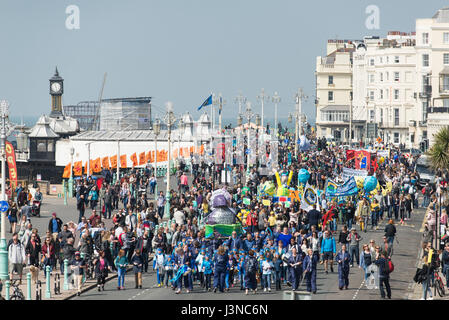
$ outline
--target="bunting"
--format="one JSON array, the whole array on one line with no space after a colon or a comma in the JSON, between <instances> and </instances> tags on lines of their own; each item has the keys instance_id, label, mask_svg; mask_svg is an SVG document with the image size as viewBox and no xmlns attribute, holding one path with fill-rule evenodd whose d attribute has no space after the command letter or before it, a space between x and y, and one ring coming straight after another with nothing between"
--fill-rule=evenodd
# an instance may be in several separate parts
<instances>
[{"instance_id":1,"label":"bunting","mask_svg":"<svg viewBox=\"0 0 449 320\"><path fill-rule=\"evenodd\" d=\"M130 157L130 158L132 162L133 167L139 166L138 165L138 161L136 153L133 153Z\"/></svg>"},{"instance_id":2,"label":"bunting","mask_svg":"<svg viewBox=\"0 0 449 320\"><path fill-rule=\"evenodd\" d=\"M78 161L74 163L74 175L77 176L81 176L82 174L82 161Z\"/></svg>"},{"instance_id":3,"label":"bunting","mask_svg":"<svg viewBox=\"0 0 449 320\"><path fill-rule=\"evenodd\" d=\"M139 165L145 165L146 163L146 157L145 152L143 152L139 154Z\"/></svg>"},{"instance_id":4,"label":"bunting","mask_svg":"<svg viewBox=\"0 0 449 320\"><path fill-rule=\"evenodd\" d=\"M123 168L127 168L127 159L126 154L122 155L120 157L120 167Z\"/></svg>"},{"instance_id":5,"label":"bunting","mask_svg":"<svg viewBox=\"0 0 449 320\"><path fill-rule=\"evenodd\" d=\"M102 158L102 165L103 169L109 169L109 157L105 156L107 157Z\"/></svg>"},{"instance_id":6,"label":"bunting","mask_svg":"<svg viewBox=\"0 0 449 320\"><path fill-rule=\"evenodd\" d=\"M94 173L98 173L101 172L101 160L99 156L98 158L92 161L92 165L91 166Z\"/></svg>"},{"instance_id":7,"label":"bunting","mask_svg":"<svg viewBox=\"0 0 449 320\"><path fill-rule=\"evenodd\" d=\"M113 155L115 156L111 156L110 159L111 167L112 169L116 169L117 167L117 155Z\"/></svg>"}]
</instances>

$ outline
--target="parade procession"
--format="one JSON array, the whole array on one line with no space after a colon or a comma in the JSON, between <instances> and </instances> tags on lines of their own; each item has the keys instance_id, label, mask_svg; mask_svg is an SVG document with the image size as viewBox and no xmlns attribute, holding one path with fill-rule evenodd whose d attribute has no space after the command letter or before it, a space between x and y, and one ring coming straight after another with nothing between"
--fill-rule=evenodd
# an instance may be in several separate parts
<instances>
[{"instance_id":1,"label":"parade procession","mask_svg":"<svg viewBox=\"0 0 449 320\"><path fill-rule=\"evenodd\" d=\"M1 177L0 300L63 300L70 303L92 300L161 301L237 300L242 305L183 305L182 315L254 312L269 313L270 304L250 305L248 301L290 300L319 301L447 300L449 287L449 227L448 223L449 135L449 7L411 5L419 16L428 11L434 17L394 20L399 29L415 21L415 31L403 32L375 28L378 6L356 7L368 15L365 26L356 32L353 24L338 26L354 40L343 40L314 25L313 15L293 19L290 15L321 10L330 22L334 9L350 16L339 7L324 10L319 4L259 4L264 23L254 17L254 6L244 3L220 4L213 2L194 7L177 0L173 3L105 4L110 22L96 5L88 2L55 8L45 2L30 5L43 17L26 14L24 19L36 19L19 55L30 55L29 42L42 41L35 49L42 61L20 58L23 68L5 67L2 73L11 75L11 82L0 81L0 141ZM289 50L256 50L255 33L287 38L287 22L314 35L307 46L283 43ZM5 3L3 30L12 30L21 7ZM43 39L61 9L66 15L65 25L50 32L62 45ZM18 92L16 75L27 69L31 70L28 81L29 95ZM303 56L294 73L289 62L306 50L313 50L315 57ZM238 16L235 26L221 29L231 14ZM280 14L273 26L266 23L274 11ZM276 70L262 66L266 64L279 65ZM7 61L18 59L8 52ZM226 11L238 5L242 11ZM220 39L211 45L204 39ZM371 35L373 29L383 36Z\"/></svg>"}]
</instances>

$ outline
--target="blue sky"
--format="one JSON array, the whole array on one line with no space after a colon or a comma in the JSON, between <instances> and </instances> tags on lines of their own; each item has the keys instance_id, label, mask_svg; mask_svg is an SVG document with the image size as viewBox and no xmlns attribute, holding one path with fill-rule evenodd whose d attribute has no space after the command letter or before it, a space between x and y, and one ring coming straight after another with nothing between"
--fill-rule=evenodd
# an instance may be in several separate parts
<instances>
[{"instance_id":1,"label":"blue sky","mask_svg":"<svg viewBox=\"0 0 449 320\"><path fill-rule=\"evenodd\" d=\"M225 118L236 117L238 108L233 99L241 91L253 104L253 109L260 113L260 105L255 98L263 87L269 95L278 90L282 100L279 106L279 117L285 117L294 110L294 95L298 87L302 87L309 98L302 106L309 117L314 117L315 57L325 54L327 38L360 39L365 35L384 35L391 30L407 32L414 31L415 18L428 18L447 3L439 0L423 1L344 0L340 1L260 0L80 0L0 1L0 98L9 100L13 116L37 116L50 111L49 78L53 75L56 64L65 82L64 104L74 104L80 101L98 99L104 72L108 73L103 98L142 96L153 96L156 113L163 108L166 101L172 101L176 113L188 111L196 118L201 114L195 110L211 92L222 93L227 102L222 114ZM380 30L367 30L365 8L372 3L380 8ZM80 30L68 30L65 25L68 5L77 5L80 10ZM274 116L274 106L270 103L265 106L265 117Z\"/></svg>"}]
</instances>

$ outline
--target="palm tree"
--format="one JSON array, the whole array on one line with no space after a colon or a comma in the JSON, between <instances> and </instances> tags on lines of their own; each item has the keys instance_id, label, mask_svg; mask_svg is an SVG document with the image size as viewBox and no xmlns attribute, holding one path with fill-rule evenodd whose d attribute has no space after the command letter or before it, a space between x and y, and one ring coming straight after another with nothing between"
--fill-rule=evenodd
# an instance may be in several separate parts
<instances>
[{"instance_id":1,"label":"palm tree","mask_svg":"<svg viewBox=\"0 0 449 320\"><path fill-rule=\"evenodd\" d=\"M435 142L434 144L427 153L430 158L431 166L435 169L449 169L449 125L441 129L435 136Z\"/></svg>"}]
</instances>

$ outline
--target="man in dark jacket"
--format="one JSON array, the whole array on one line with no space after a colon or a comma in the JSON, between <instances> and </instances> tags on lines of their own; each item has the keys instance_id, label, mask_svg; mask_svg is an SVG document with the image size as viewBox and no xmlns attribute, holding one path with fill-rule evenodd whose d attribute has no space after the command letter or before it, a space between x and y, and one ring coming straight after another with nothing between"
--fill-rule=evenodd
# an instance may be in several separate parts
<instances>
[{"instance_id":1,"label":"man in dark jacket","mask_svg":"<svg viewBox=\"0 0 449 320\"><path fill-rule=\"evenodd\" d=\"M72 238L68 238L66 243L63 248L63 255L64 261L66 258L69 262L70 263L75 258L74 256L76 251L77 251L73 246L74 240L73 236ZM64 272L63 268L61 268L61 272Z\"/></svg>"},{"instance_id":2,"label":"man in dark jacket","mask_svg":"<svg viewBox=\"0 0 449 320\"><path fill-rule=\"evenodd\" d=\"M55 212L53 212L52 215L52 217L49 222L48 227L48 231L52 234L54 241L56 241L61 230L63 224L62 220L58 217L57 216Z\"/></svg>"},{"instance_id":3,"label":"man in dark jacket","mask_svg":"<svg viewBox=\"0 0 449 320\"><path fill-rule=\"evenodd\" d=\"M242 249L242 242L240 238L236 236L238 235L237 234L234 230L232 233L232 235L227 242L227 247L228 245L229 250L233 250L234 249L239 250L241 247Z\"/></svg>"},{"instance_id":4,"label":"man in dark jacket","mask_svg":"<svg viewBox=\"0 0 449 320\"><path fill-rule=\"evenodd\" d=\"M320 220L320 213L317 209L316 211L316 206L314 203L313 208L313 209L308 212L307 217L309 228L313 225L314 225L317 227Z\"/></svg>"},{"instance_id":5,"label":"man in dark jacket","mask_svg":"<svg viewBox=\"0 0 449 320\"><path fill-rule=\"evenodd\" d=\"M63 225L63 230L59 232L58 237L59 240L61 244L62 249L63 248L67 242L68 239L70 238L74 238L74 237L73 233L69 230L68 229L68 225L66 224Z\"/></svg>"},{"instance_id":6,"label":"man in dark jacket","mask_svg":"<svg viewBox=\"0 0 449 320\"><path fill-rule=\"evenodd\" d=\"M381 296L384 300L385 298L384 286L385 286L388 299L391 299L391 290L389 282L389 264L387 258L387 254L384 250L381 254L380 258L373 262L379 267L379 287L381 295Z\"/></svg>"}]
</instances>

